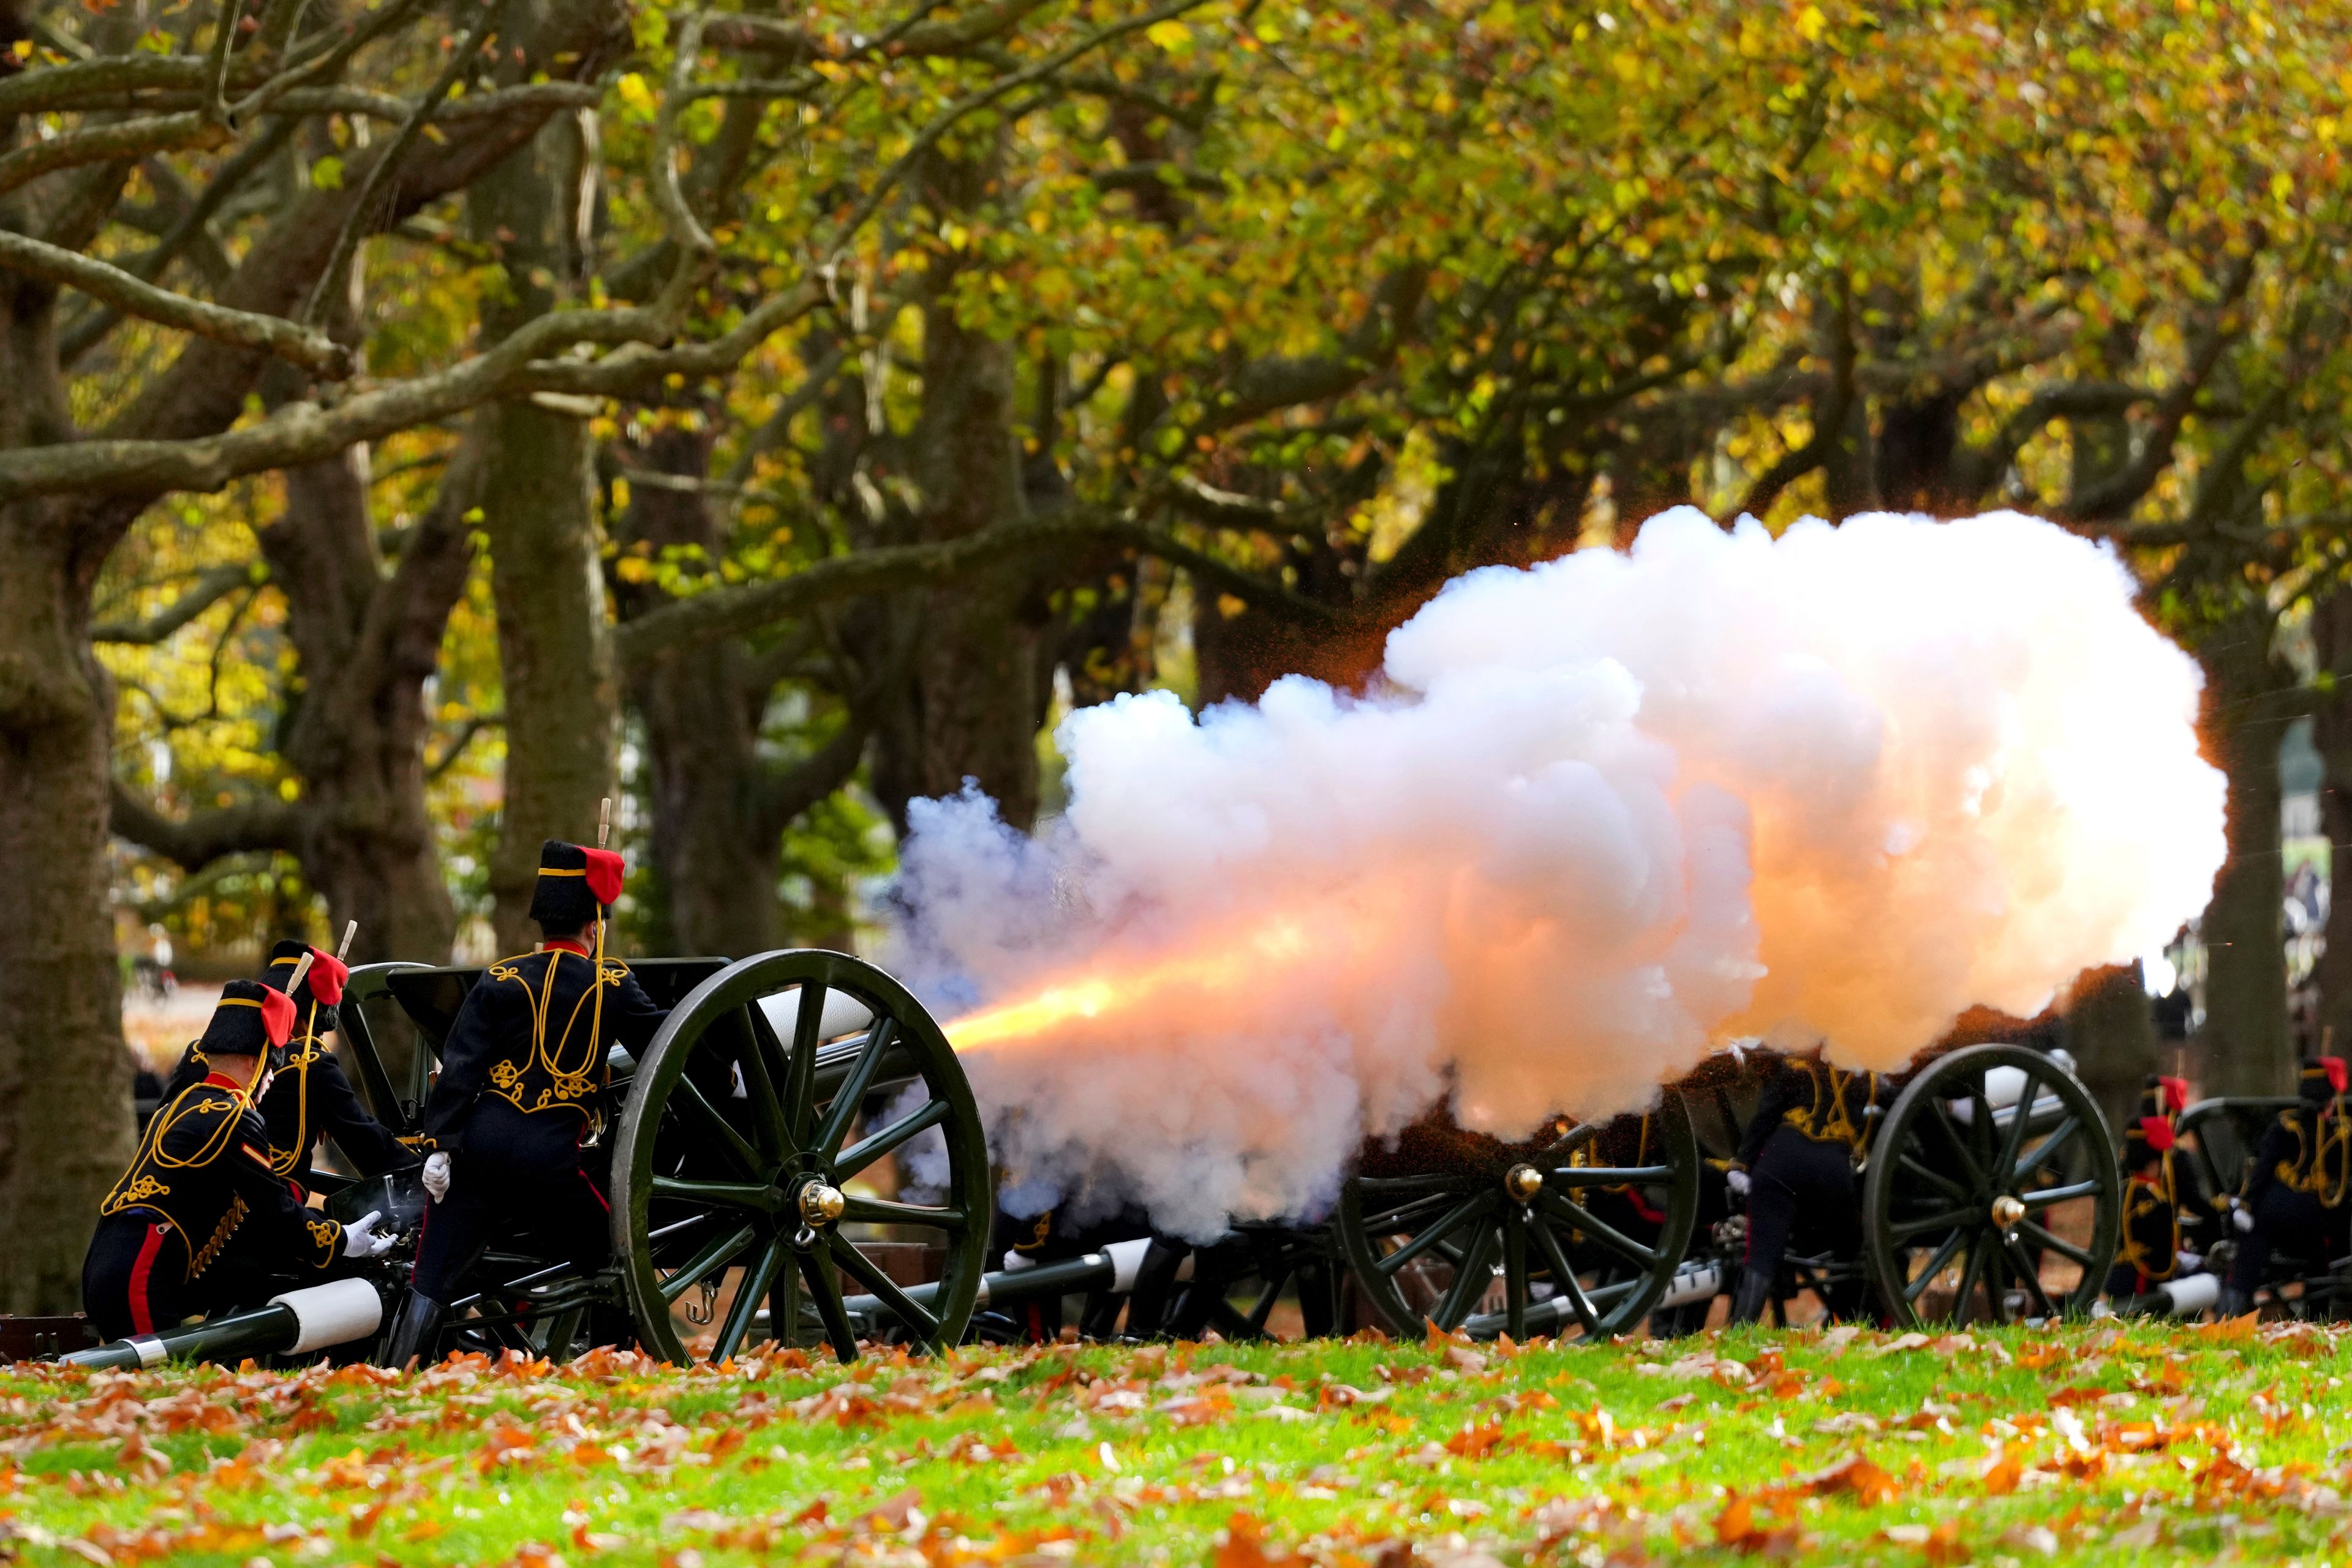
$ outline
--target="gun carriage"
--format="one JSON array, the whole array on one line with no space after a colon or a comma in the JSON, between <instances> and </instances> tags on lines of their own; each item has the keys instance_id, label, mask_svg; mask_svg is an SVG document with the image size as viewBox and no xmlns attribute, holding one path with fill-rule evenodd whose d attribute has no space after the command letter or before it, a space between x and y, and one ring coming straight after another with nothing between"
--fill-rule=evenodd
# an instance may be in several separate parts
<instances>
[{"instance_id":1,"label":"gun carriage","mask_svg":"<svg viewBox=\"0 0 2352 1568\"><path fill-rule=\"evenodd\" d=\"M795 949L741 960L649 960L631 967L669 1016L639 1060L617 1047L597 1157L612 1194L612 1260L590 1270L534 1249L530 1234L483 1257L444 1324L438 1347L564 1355L592 1310L625 1308L646 1350L667 1360L727 1359L760 1340L827 1348L847 1361L863 1340L944 1346L972 1332L974 1311L1049 1293L1153 1294L1150 1322L1130 1314L1129 1331L1263 1336L1287 1291L1310 1334L1375 1321L1391 1331L1596 1337L1696 1324L1737 1274L1738 1236L1720 1169L1758 1096L1754 1058L1715 1056L1643 1113L1584 1124L1556 1118L1530 1141L1509 1144L1433 1116L1360 1152L1331 1215L1319 1223L1244 1226L1155 1279L1150 1240L1136 1237L1024 1270L988 1268L993 1184L980 1114L947 1036L908 991L875 966L834 952ZM1987 1044L1928 1058L1903 1078L1871 1130L1859 1187L1863 1246L1849 1255L1791 1256L1781 1296L1866 1289L1891 1322L2002 1321L2088 1311L2117 1247L2121 1182L2104 1118L2063 1059L2021 1047ZM373 1111L395 1132L414 1131L442 1040L479 970L388 963L352 972L343 1011L345 1047ZM413 1170L352 1184L327 1200L340 1216L383 1209L413 1244L424 1198ZM225 1323L239 1350L289 1348L319 1331ZM170 1353L215 1353L202 1324ZM404 1247L375 1279L388 1293L410 1251Z\"/></svg>"},{"instance_id":2,"label":"gun carriage","mask_svg":"<svg viewBox=\"0 0 2352 1568\"><path fill-rule=\"evenodd\" d=\"M2282 1115L2297 1110L2305 1103L2296 1097L2213 1097L2189 1105L2179 1117L2179 1147L2191 1162L2205 1194L2227 1194L2241 1191L2263 1135ZM2352 1258L2343 1247L2346 1238L2339 1224L2332 1253L2292 1244L2272 1249L2252 1294L2256 1308L2270 1307L2302 1319L2340 1318L2352 1309ZM2239 1241L2225 1226L2214 1249L2216 1271L2223 1271ZM2336 1207L2339 1215L2345 1206L2339 1193Z\"/></svg>"}]
</instances>

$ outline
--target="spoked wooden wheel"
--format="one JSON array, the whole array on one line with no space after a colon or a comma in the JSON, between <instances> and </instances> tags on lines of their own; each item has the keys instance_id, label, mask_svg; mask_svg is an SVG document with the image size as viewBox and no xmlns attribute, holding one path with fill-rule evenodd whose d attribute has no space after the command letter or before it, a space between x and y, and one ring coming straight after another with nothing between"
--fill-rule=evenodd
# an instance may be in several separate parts
<instances>
[{"instance_id":1,"label":"spoked wooden wheel","mask_svg":"<svg viewBox=\"0 0 2352 1568\"><path fill-rule=\"evenodd\" d=\"M1211 1330L1232 1341L1327 1337L1339 1331L1342 1265L1328 1227L1297 1227L1277 1224L1250 1224L1238 1226L1234 1234L1195 1253L1191 1279L1178 1287L1163 1324L1137 1326L1130 1316L1129 1331L1152 1331L1181 1340L1199 1340ZM1295 1324L1282 1307L1287 1290L1295 1290L1297 1310Z\"/></svg>"},{"instance_id":2,"label":"spoked wooden wheel","mask_svg":"<svg viewBox=\"0 0 2352 1568\"><path fill-rule=\"evenodd\" d=\"M614 1157L614 1248L645 1345L673 1363L691 1359L671 1312L682 1301L691 1321L716 1323L709 1359L726 1360L750 1342L764 1304L772 1338L788 1344L821 1337L846 1363L858 1349L839 1276L846 1274L891 1321L895 1337L936 1347L956 1343L971 1314L984 1267L992 1190L982 1127L964 1074L940 1029L909 992L878 969L839 952L795 949L747 958L703 982L673 1011L635 1069ZM856 1247L850 1226L921 1237L941 1265L938 1287L919 1302ZM922 1148L927 1204L901 1203L872 1192L877 1178L898 1174ZM896 1087L877 1126L861 1121L870 1096Z\"/></svg>"},{"instance_id":3,"label":"spoked wooden wheel","mask_svg":"<svg viewBox=\"0 0 2352 1568\"><path fill-rule=\"evenodd\" d=\"M1864 1189L1865 1252L1884 1305L1895 1321L2011 1320L2086 1313L2100 1292L2118 1243L2122 1182L2103 1117L2088 1092L2063 1067L2037 1052L2011 1045L1985 1045L1952 1052L1922 1069L1895 1101L1874 1140Z\"/></svg>"},{"instance_id":4,"label":"spoked wooden wheel","mask_svg":"<svg viewBox=\"0 0 2352 1568\"><path fill-rule=\"evenodd\" d=\"M1477 1337L1619 1333L1638 1323L1667 1289L1688 1247L1699 1197L1699 1162L1689 1118L1680 1095L1669 1090L1649 1117L1569 1126L1546 1142L1514 1146L1456 1132L1438 1160L1432 1141L1408 1133L1398 1152L1405 1161L1423 1159L1428 1169L1399 1173L1393 1161L1376 1161L1344 1186L1336 1224L1346 1261L1375 1312L1396 1333L1418 1335L1426 1321ZM1654 1235L1639 1238L1608 1216L1621 1197L1629 1212L1656 1214Z\"/></svg>"}]
</instances>

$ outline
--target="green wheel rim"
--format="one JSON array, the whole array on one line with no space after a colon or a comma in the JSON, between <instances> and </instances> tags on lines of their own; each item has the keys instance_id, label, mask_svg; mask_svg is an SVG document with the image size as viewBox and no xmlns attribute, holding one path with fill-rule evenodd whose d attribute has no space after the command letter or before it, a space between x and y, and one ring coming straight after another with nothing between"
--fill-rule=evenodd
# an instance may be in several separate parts
<instances>
[{"instance_id":1,"label":"green wheel rim","mask_svg":"<svg viewBox=\"0 0 2352 1568\"><path fill-rule=\"evenodd\" d=\"M2075 1078L2050 1058L2021 1047L1989 1044L1955 1051L1924 1067L1898 1097L1873 1142L1864 1189L1866 1258L1880 1298L1893 1321L1903 1325L2085 1315L2102 1290L2120 1239L2121 1179L2106 1124L2095 1100ZM2012 1107L1992 1106L1987 1075L1999 1068L2016 1068L2025 1079ZM2051 1280L2053 1258L2081 1271L2072 1289Z\"/></svg>"},{"instance_id":2,"label":"green wheel rim","mask_svg":"<svg viewBox=\"0 0 2352 1568\"><path fill-rule=\"evenodd\" d=\"M1601 1338L1630 1331L1665 1292L1688 1249L1699 1201L1699 1155L1687 1110L1679 1092L1668 1090L1651 1117L1652 1149L1638 1166L1595 1164L1592 1160L1612 1123L1575 1124L1547 1144L1496 1151L1492 1156L1417 1173L1355 1175L1344 1185L1335 1224L1349 1268L1373 1311L1393 1333L1418 1336L1427 1321L1485 1340L1502 1334ZM1612 1187L1637 1187L1662 1202L1664 1217L1654 1241L1631 1237L1579 1201L1586 1193ZM1411 1270L1423 1275L1418 1294L1408 1290ZM1497 1281L1500 1310L1485 1309ZM1548 1299L1536 1300L1538 1283L1551 1287Z\"/></svg>"},{"instance_id":3,"label":"green wheel rim","mask_svg":"<svg viewBox=\"0 0 2352 1568\"><path fill-rule=\"evenodd\" d=\"M985 1263L993 1194L982 1122L962 1068L938 1025L908 990L879 969L843 953L788 949L740 961L699 984L671 1014L634 1068L614 1161L614 1246L646 1348L673 1363L693 1360L671 1309L698 1287L733 1285L732 1303L715 1314L710 1360L725 1360L750 1344L760 1310L767 1310L774 1341L825 1343L845 1363L857 1355L856 1328L843 1306L846 1294L874 1295L895 1336L934 1348L957 1342L971 1312ZM943 1135L948 1169L938 1204L901 1204L845 1190L862 1173L933 1127ZM908 1296L843 1234L848 1224L885 1225L937 1237L942 1272L927 1302ZM876 1090L918 1085L910 1110L886 1110L884 1126L860 1127L860 1109ZM827 1002L846 996L865 1016L851 1034L826 1040Z\"/></svg>"}]
</instances>

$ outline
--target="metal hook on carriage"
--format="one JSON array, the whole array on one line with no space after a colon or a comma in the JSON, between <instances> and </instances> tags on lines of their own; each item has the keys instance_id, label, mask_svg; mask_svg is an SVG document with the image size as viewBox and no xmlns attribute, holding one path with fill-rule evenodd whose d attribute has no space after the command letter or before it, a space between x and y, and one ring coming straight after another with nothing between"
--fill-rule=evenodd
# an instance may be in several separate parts
<instances>
[{"instance_id":1,"label":"metal hook on carriage","mask_svg":"<svg viewBox=\"0 0 2352 1568\"><path fill-rule=\"evenodd\" d=\"M698 1308L693 1303L687 1304L685 1313L688 1321L698 1326L705 1326L711 1322L715 1315L715 1303L719 1288L715 1280L708 1278L700 1282L700 1303Z\"/></svg>"}]
</instances>

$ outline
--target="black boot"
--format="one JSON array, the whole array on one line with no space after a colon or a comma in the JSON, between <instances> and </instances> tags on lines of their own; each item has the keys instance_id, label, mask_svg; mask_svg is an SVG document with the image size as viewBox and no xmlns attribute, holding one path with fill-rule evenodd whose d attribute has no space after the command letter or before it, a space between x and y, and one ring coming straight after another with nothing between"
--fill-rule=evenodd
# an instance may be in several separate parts
<instances>
[{"instance_id":1,"label":"black boot","mask_svg":"<svg viewBox=\"0 0 2352 1568\"><path fill-rule=\"evenodd\" d=\"M1742 1271L1735 1292L1729 1321L1733 1326L1759 1321L1771 1298L1772 1275L1768 1271L1748 1267Z\"/></svg>"},{"instance_id":2,"label":"black boot","mask_svg":"<svg viewBox=\"0 0 2352 1568\"><path fill-rule=\"evenodd\" d=\"M2225 1285L2220 1289L2213 1310L2218 1321L2225 1321L2242 1316L2253 1310L2253 1305L2247 1293L2232 1285Z\"/></svg>"},{"instance_id":3,"label":"black boot","mask_svg":"<svg viewBox=\"0 0 2352 1568\"><path fill-rule=\"evenodd\" d=\"M382 1364L402 1370L422 1358L430 1360L436 1346L437 1331L445 1308L412 1289L404 1295L389 1336Z\"/></svg>"}]
</instances>

